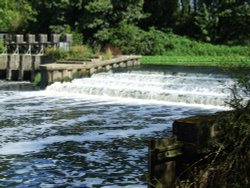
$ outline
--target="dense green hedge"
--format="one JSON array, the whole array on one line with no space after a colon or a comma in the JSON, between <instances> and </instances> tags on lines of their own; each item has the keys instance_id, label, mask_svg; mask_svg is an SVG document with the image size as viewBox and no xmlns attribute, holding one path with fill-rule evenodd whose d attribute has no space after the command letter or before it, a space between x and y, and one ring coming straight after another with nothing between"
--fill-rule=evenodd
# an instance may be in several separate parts
<instances>
[{"instance_id":1,"label":"dense green hedge","mask_svg":"<svg viewBox=\"0 0 250 188\"><path fill-rule=\"evenodd\" d=\"M234 46L218 45L214 45L207 43L199 42L167 32L165 32L152 28L148 31L145 31L133 25L125 24L120 24L118 27L110 31L113 35L110 35L109 42L115 46L122 49L123 53L128 54L157 55L183 56L250 56L250 46ZM102 40L102 35L98 37Z\"/></svg>"}]
</instances>

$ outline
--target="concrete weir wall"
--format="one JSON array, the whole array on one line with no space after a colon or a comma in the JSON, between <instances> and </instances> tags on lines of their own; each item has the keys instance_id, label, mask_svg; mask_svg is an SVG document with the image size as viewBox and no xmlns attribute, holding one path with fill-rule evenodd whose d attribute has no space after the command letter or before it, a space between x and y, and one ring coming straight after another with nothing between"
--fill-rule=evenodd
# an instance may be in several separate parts
<instances>
[{"instance_id":1,"label":"concrete weir wall","mask_svg":"<svg viewBox=\"0 0 250 188\"><path fill-rule=\"evenodd\" d=\"M35 73L35 72L39 71L41 63L42 63L43 59L41 55L36 55L16 54L3 54L1 55L0 56L0 79L13 80L19 80L19 81L23 80L27 80L31 81L34 79Z\"/></svg>"},{"instance_id":2,"label":"concrete weir wall","mask_svg":"<svg viewBox=\"0 0 250 188\"><path fill-rule=\"evenodd\" d=\"M48 85L49 85L57 81L67 81L71 80L75 78L86 77L88 77L95 73L108 71L119 68L124 68L136 66L140 65L140 62L141 56L134 56L130 55L132 56L122 56L109 60L102 61L100 60L84 63L67 63L63 64L61 63L57 63L42 65L40 66L41 76L41 87L44 88Z\"/></svg>"}]
</instances>

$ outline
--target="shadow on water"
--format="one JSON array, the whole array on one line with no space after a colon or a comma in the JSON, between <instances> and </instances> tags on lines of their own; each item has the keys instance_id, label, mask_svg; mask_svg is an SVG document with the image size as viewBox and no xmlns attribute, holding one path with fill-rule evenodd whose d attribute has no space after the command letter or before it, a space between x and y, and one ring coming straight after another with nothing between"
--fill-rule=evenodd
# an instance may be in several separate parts
<instances>
[{"instance_id":1,"label":"shadow on water","mask_svg":"<svg viewBox=\"0 0 250 188\"><path fill-rule=\"evenodd\" d=\"M30 91L39 90L39 87L34 86L32 83L28 82L24 82L8 81L9 82L2 80L0 80L0 90L5 91Z\"/></svg>"}]
</instances>

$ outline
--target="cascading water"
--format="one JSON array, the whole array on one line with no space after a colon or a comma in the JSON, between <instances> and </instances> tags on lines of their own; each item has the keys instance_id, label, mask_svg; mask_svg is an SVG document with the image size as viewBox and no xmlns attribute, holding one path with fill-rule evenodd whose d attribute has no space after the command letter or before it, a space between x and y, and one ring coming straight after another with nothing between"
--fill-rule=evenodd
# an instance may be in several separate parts
<instances>
[{"instance_id":1,"label":"cascading water","mask_svg":"<svg viewBox=\"0 0 250 188\"><path fill-rule=\"evenodd\" d=\"M229 95L229 87L231 87L233 83L231 79L223 77L220 75L185 73L166 74L159 72L145 72L135 71L137 72L123 73L103 73L97 74L89 78L77 79L70 82L60 83L56 83L48 87L46 91L53 91L89 95L105 96L126 98L141 99L161 101L178 103L195 104L206 105L223 106L225 101Z\"/></svg>"},{"instance_id":2,"label":"cascading water","mask_svg":"<svg viewBox=\"0 0 250 188\"><path fill-rule=\"evenodd\" d=\"M212 72L206 73L196 73L200 71L186 71L178 72L171 70L152 71L152 66L149 70L134 70L125 72L109 73L103 73L95 75L90 78L76 79L69 83L55 83L43 91L28 91L29 84L0 81L0 187L105 187L146 187L147 161L147 144L149 139L170 136L172 120L188 116L213 112L223 109L224 101L229 94L227 88L234 84L232 80L224 75Z\"/></svg>"}]
</instances>

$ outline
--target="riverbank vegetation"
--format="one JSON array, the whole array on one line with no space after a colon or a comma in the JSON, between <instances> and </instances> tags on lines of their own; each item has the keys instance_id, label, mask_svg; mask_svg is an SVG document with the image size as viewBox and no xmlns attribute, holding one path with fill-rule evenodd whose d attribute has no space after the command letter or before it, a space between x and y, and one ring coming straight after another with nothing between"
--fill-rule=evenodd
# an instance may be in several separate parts
<instances>
[{"instance_id":1,"label":"riverbank vegetation","mask_svg":"<svg viewBox=\"0 0 250 188\"><path fill-rule=\"evenodd\" d=\"M141 64L146 65L168 65L189 66L206 66L219 67L240 66L245 65L246 68L250 66L250 60L248 56L196 56L192 55L182 56L178 56L172 55L174 56L143 56L141 60Z\"/></svg>"},{"instance_id":2,"label":"riverbank vegetation","mask_svg":"<svg viewBox=\"0 0 250 188\"><path fill-rule=\"evenodd\" d=\"M229 69L232 76L235 77L236 81L235 87L231 89L232 93L231 98L227 102L233 110L228 112L224 112L220 114L214 124L214 129L217 135L211 140L210 144L211 152L209 153L200 160L190 166L189 170L191 175L188 180L179 182L177 178L176 187L205 187L209 188L220 187L231 187L240 188L249 187L250 183L250 110L250 76L248 71L243 67L239 68L233 68Z\"/></svg>"}]
</instances>

